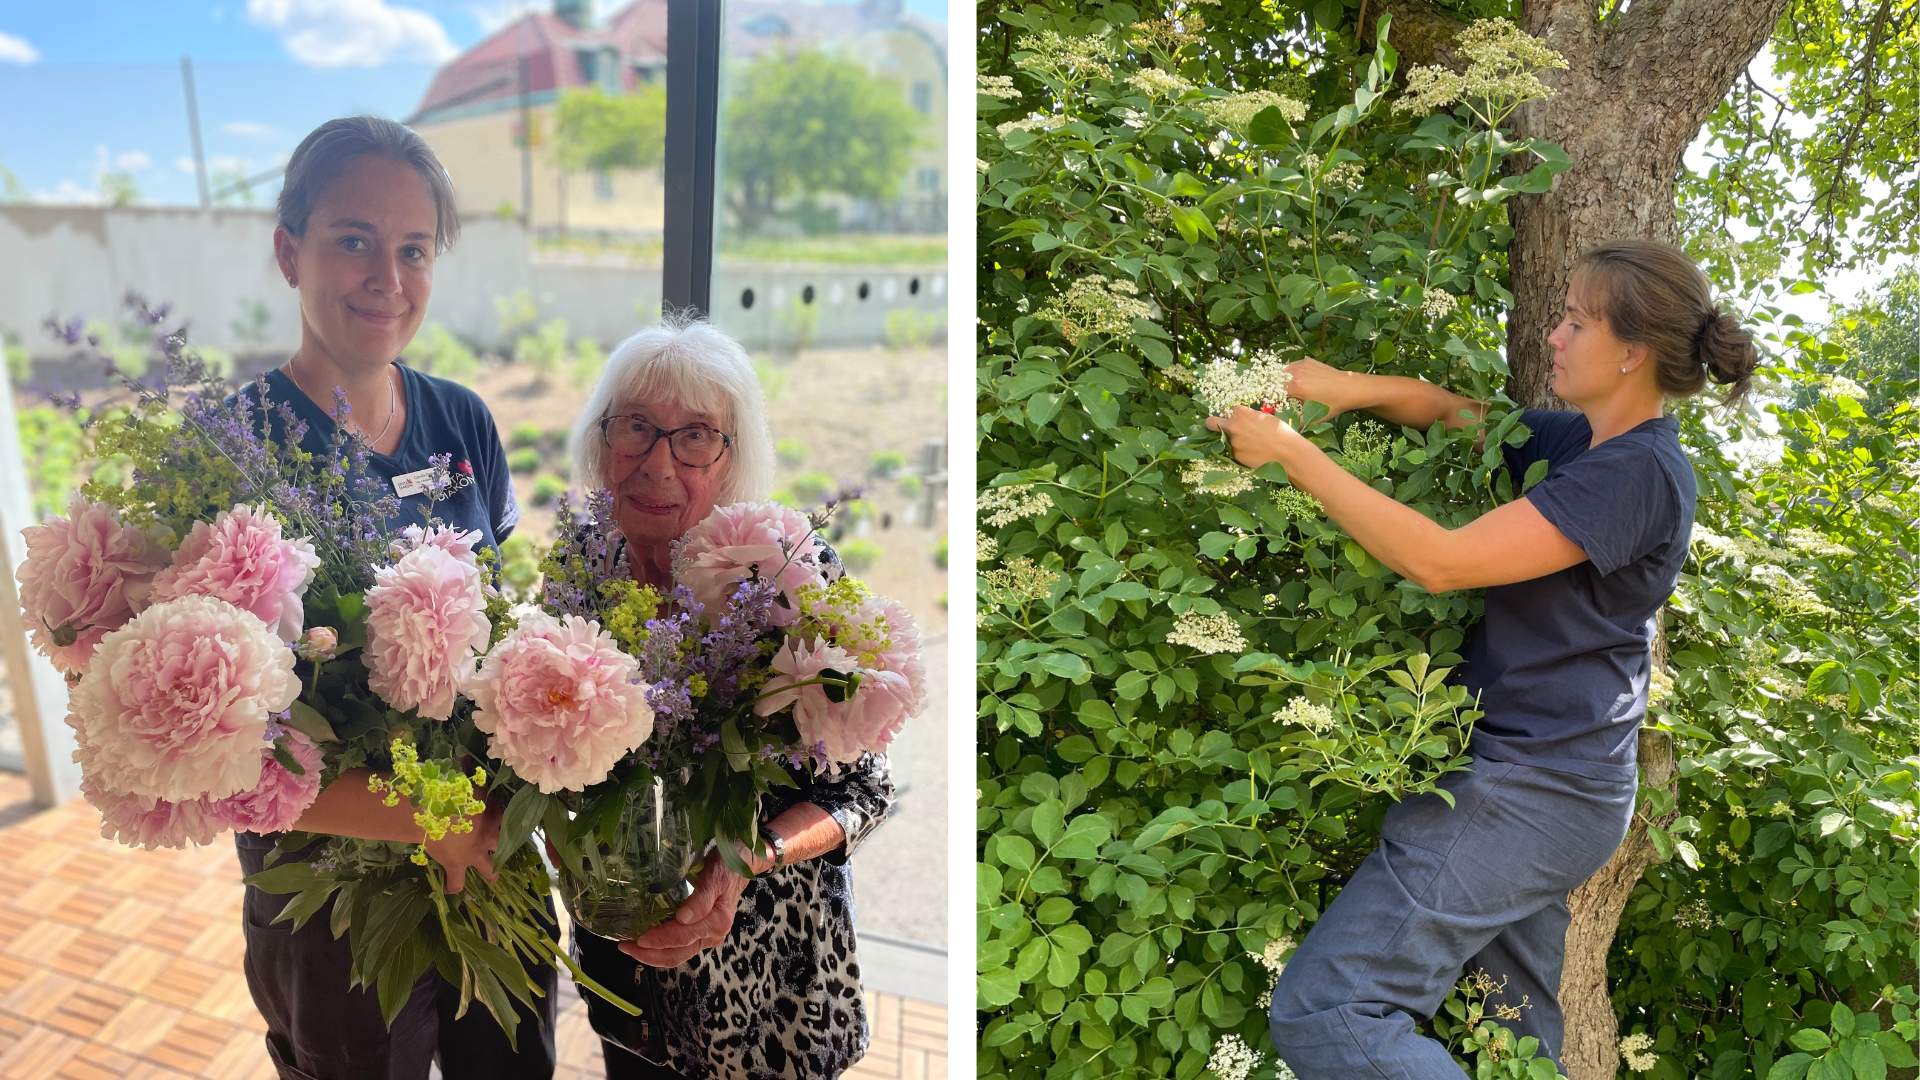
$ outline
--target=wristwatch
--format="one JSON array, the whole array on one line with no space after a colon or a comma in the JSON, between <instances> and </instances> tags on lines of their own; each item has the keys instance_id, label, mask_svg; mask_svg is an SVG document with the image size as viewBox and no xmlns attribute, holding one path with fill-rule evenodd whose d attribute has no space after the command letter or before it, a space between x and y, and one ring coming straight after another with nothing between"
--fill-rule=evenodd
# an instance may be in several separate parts
<instances>
[{"instance_id":1,"label":"wristwatch","mask_svg":"<svg viewBox=\"0 0 1920 1080\"><path fill-rule=\"evenodd\" d=\"M780 869L787 866L785 838L769 827L763 831L772 853L772 869Z\"/></svg>"}]
</instances>

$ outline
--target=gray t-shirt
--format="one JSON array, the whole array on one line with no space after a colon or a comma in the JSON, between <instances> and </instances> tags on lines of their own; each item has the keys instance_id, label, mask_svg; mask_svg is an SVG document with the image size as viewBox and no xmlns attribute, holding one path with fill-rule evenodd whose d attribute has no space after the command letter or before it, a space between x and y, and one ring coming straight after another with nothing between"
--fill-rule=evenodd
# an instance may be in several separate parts
<instances>
[{"instance_id":1,"label":"gray t-shirt","mask_svg":"<svg viewBox=\"0 0 1920 1080\"><path fill-rule=\"evenodd\" d=\"M1522 415L1533 436L1526 443L1505 449L1506 466L1517 484L1536 461L1548 462L1548 476L1524 495L1564 536L1585 551L1588 560L1541 578L1487 589L1484 616L1468 639L1460 682L1481 694L1482 717L1470 743L1475 755L1606 779L1632 779L1637 773L1637 730L1645 712L1656 613L1671 595L1686 557L1696 498L1694 473L1679 444L1677 423L1669 417L1654 418L1593 448L1587 418L1576 412L1529 410Z\"/></svg>"}]
</instances>

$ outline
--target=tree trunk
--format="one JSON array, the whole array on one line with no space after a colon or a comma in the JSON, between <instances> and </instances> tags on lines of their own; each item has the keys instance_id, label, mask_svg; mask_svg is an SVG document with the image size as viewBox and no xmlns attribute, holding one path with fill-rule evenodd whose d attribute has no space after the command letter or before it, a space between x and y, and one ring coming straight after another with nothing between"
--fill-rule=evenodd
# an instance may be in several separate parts
<instances>
[{"instance_id":1,"label":"tree trunk","mask_svg":"<svg viewBox=\"0 0 1920 1080\"><path fill-rule=\"evenodd\" d=\"M1591 245L1617 238L1676 239L1675 183L1686 147L1766 41L1789 0L1640 0L1606 20L1595 19L1593 0L1523 0L1523 27L1566 56L1568 69L1546 75L1555 96L1522 108L1516 117L1516 135L1541 137L1561 145L1574 161L1547 195L1508 202L1514 235L1509 251L1510 284L1515 300L1508 322L1509 397L1525 405L1559 406L1549 389L1551 362L1545 336L1557 325L1575 258ZM1566 1021L1561 1061L1571 1080L1611 1080L1619 1070L1618 1028L1607 982L1607 957L1623 910L1641 876L1658 858L1647 832L1651 822L1639 815L1611 860L1568 898L1572 914L1560 993ZM1675 762L1669 737L1643 731L1639 746L1642 788L1675 791ZM1665 639L1656 637L1654 663L1665 664Z\"/></svg>"}]
</instances>

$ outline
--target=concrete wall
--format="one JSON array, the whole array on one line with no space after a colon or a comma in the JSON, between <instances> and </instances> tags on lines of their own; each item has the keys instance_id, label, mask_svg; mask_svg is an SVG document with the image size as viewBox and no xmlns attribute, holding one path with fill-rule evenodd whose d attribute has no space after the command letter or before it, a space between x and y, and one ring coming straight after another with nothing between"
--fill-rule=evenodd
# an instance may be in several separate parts
<instances>
[{"instance_id":1,"label":"concrete wall","mask_svg":"<svg viewBox=\"0 0 1920 1080\"><path fill-rule=\"evenodd\" d=\"M49 315L120 321L123 295L133 290L191 320L190 340L230 351L290 352L299 342L297 295L281 279L271 253L272 215L265 210L0 205L0 326L38 357L60 354L40 325ZM554 256L534 260L529 235L518 223L478 218L465 223L459 245L438 263L428 319L485 348L501 348L494 298L529 289L543 318L565 317L573 334L611 345L651 321L662 297L660 269ZM946 267L873 267L722 263L715 269L711 320L755 350L869 345L885 341L889 312L914 312L921 326L936 326L935 340L945 339ZM250 300L266 305L266 342L254 345L237 340L232 326Z\"/></svg>"}]
</instances>

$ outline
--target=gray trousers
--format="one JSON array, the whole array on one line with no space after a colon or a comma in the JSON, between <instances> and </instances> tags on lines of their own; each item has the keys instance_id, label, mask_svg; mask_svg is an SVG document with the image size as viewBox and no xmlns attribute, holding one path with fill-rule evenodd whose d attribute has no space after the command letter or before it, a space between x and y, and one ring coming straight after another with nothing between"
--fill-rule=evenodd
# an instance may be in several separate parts
<instances>
[{"instance_id":1,"label":"gray trousers","mask_svg":"<svg viewBox=\"0 0 1920 1080\"><path fill-rule=\"evenodd\" d=\"M1364 1077L1385 1080L1457 1080L1464 1074L1443 1046L1417 1032L1416 1023L1432 1016L1463 973L1483 968L1505 988L1490 1001L1523 1007L1520 1020L1496 1022L1541 1041L1540 1054L1558 1062L1564 1022L1557 998L1569 912L1566 895L1604 865L1625 835L1635 806L1636 781L1599 779L1475 757L1472 772L1450 776L1441 784L1457 801L1451 809L1435 794L1407 799L1387 813L1379 846L1369 854L1290 959L1273 994L1269 1028L1278 1053L1302 1080Z\"/></svg>"}]
</instances>

